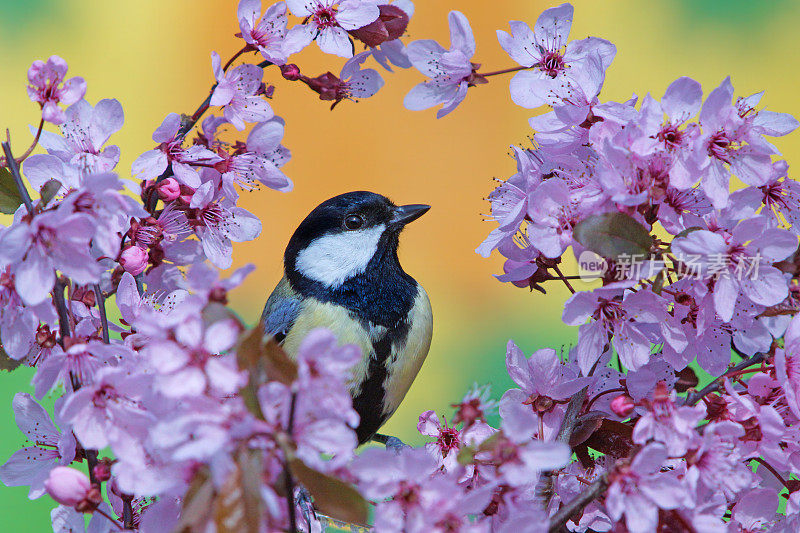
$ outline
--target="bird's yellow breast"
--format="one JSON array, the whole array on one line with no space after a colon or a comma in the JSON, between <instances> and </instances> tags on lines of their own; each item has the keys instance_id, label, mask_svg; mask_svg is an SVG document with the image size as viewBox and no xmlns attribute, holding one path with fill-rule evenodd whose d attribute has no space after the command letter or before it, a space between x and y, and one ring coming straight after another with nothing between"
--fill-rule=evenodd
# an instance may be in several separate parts
<instances>
[{"instance_id":1,"label":"bird's yellow breast","mask_svg":"<svg viewBox=\"0 0 800 533\"><path fill-rule=\"evenodd\" d=\"M377 357L372 343L382 338L387 332L385 327L376 325L364 326L362 322L354 318L346 308L335 304L323 302L314 298L305 298L302 303L302 308L284 341L283 347L290 356L295 357L302 341L309 332L317 328L327 328L336 335L340 344L355 344L362 350L362 359L354 369L350 385L350 391L353 398L357 396L367 375L370 359ZM385 363L388 375L383 385L385 392L382 414L387 418L395 411L405 396L424 362L430 347L432 335L432 312L428 296L422 287L418 286L418 294L407 318L409 329L404 339L392 343L389 356Z\"/></svg>"}]
</instances>

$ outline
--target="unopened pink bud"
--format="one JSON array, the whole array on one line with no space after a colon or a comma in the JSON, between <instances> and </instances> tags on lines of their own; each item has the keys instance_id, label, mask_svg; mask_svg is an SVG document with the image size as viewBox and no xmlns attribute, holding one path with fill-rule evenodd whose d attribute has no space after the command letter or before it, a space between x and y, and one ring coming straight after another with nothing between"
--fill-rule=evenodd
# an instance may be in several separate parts
<instances>
[{"instance_id":1,"label":"unopened pink bud","mask_svg":"<svg viewBox=\"0 0 800 533\"><path fill-rule=\"evenodd\" d=\"M174 200L180 196L180 184L173 178L167 178L158 186L158 190L159 198L164 201L170 201Z\"/></svg>"},{"instance_id":2,"label":"unopened pink bud","mask_svg":"<svg viewBox=\"0 0 800 533\"><path fill-rule=\"evenodd\" d=\"M91 488L91 483L87 475L77 470L62 466L57 466L51 470L48 478L44 484L46 492L58 503L66 506L73 507L85 499Z\"/></svg>"},{"instance_id":3,"label":"unopened pink bud","mask_svg":"<svg viewBox=\"0 0 800 533\"><path fill-rule=\"evenodd\" d=\"M122 251L119 261L120 265L128 272L135 276L143 272L146 268L148 264L148 255L147 251L137 246L131 246Z\"/></svg>"},{"instance_id":4,"label":"unopened pink bud","mask_svg":"<svg viewBox=\"0 0 800 533\"><path fill-rule=\"evenodd\" d=\"M111 476L111 466L110 461L106 460L102 460L95 465L93 469L93 473L97 481L102 482L108 481Z\"/></svg>"},{"instance_id":5,"label":"unopened pink bud","mask_svg":"<svg viewBox=\"0 0 800 533\"><path fill-rule=\"evenodd\" d=\"M618 396L611 401L610 406L613 413L620 417L626 417L630 415L635 407L635 403L632 398L624 394Z\"/></svg>"},{"instance_id":6,"label":"unopened pink bud","mask_svg":"<svg viewBox=\"0 0 800 533\"><path fill-rule=\"evenodd\" d=\"M285 64L280 67L281 72L284 78L290 81L297 81L301 75L299 67L295 64Z\"/></svg>"}]
</instances>

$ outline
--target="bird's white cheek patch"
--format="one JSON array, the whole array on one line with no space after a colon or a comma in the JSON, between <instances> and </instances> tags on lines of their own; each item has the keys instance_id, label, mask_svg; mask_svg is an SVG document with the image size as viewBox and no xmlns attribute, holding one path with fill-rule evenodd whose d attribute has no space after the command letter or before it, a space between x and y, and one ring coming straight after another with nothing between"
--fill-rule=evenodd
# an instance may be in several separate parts
<instances>
[{"instance_id":1,"label":"bird's white cheek patch","mask_svg":"<svg viewBox=\"0 0 800 533\"><path fill-rule=\"evenodd\" d=\"M350 278L364 272L370 260L376 252L379 240L385 229L384 224L364 230L352 231L326 235L313 241L298 254L295 265L299 273L309 278L320 282L331 288L336 288Z\"/></svg>"}]
</instances>

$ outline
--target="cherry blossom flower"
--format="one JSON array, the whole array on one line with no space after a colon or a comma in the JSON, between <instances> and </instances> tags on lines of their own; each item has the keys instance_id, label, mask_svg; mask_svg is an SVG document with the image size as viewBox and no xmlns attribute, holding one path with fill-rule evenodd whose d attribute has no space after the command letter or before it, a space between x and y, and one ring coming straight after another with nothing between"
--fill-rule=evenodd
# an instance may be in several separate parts
<instances>
[{"instance_id":1,"label":"cherry blossom flower","mask_svg":"<svg viewBox=\"0 0 800 533\"><path fill-rule=\"evenodd\" d=\"M262 85L263 71L260 67L250 64L243 64L223 72L219 53L212 52L212 67L217 83L211 96L210 105L223 106L223 116L238 130L244 130L247 122L261 122L271 119L274 115L271 107L265 99L258 95Z\"/></svg>"},{"instance_id":2,"label":"cherry blossom flower","mask_svg":"<svg viewBox=\"0 0 800 533\"><path fill-rule=\"evenodd\" d=\"M202 244L203 250L210 261L219 268L229 268L232 263L232 242L242 242L255 239L261 232L261 221L254 215L240 207L228 207L223 201L213 201L214 193L211 182L205 182L196 192L190 205L193 210L189 220L195 227L195 231Z\"/></svg>"},{"instance_id":3,"label":"cherry blossom flower","mask_svg":"<svg viewBox=\"0 0 800 533\"><path fill-rule=\"evenodd\" d=\"M728 185L731 172L749 185L758 186L765 185L771 173L771 154L777 153L776 149L764 139L762 135L779 136L785 135L797 128L798 122L791 115L771 112L759 118L760 113L751 113L757 101L745 101L743 106L732 105L733 89L730 78L726 78L720 85L709 94L700 112L700 123L704 132L696 141L694 164L699 170L704 190L717 208L725 207L729 196Z\"/></svg>"},{"instance_id":4,"label":"cherry blossom flower","mask_svg":"<svg viewBox=\"0 0 800 533\"><path fill-rule=\"evenodd\" d=\"M86 84L82 77L74 77L66 81L67 64L60 56L53 55L45 62L38 60L34 61L27 73L29 84L27 88L28 95L31 100L40 104L42 108L42 119L57 125L65 122L66 116L63 110L58 107L59 103L70 105L82 99L86 91Z\"/></svg>"},{"instance_id":5,"label":"cherry blossom flower","mask_svg":"<svg viewBox=\"0 0 800 533\"><path fill-rule=\"evenodd\" d=\"M75 469L61 466L53 468L50 472L48 479L44 482L46 492L59 504L74 507L80 502L86 498L88 492L91 488L91 484L87 475Z\"/></svg>"},{"instance_id":6,"label":"cherry blossom flower","mask_svg":"<svg viewBox=\"0 0 800 533\"><path fill-rule=\"evenodd\" d=\"M546 98L549 93L560 90L565 78L574 77L575 72L585 68L580 62L591 56L598 56L602 72L608 68L616 53L616 46L605 40L592 37L579 41L566 42L572 24L573 8L569 3L545 10L536 21L534 32L525 22L515 21L510 22L512 35L498 29L497 36L503 49L520 65L531 69L518 72L511 82L511 96L515 103L523 107L532 108L547 104Z\"/></svg>"},{"instance_id":7,"label":"cherry blossom flower","mask_svg":"<svg viewBox=\"0 0 800 533\"><path fill-rule=\"evenodd\" d=\"M348 37L347 30L355 30L371 23L380 16L376 0L345 0L341 2L334 0L287 0L287 5L294 15L305 19L305 23L291 27L286 36L285 49L288 54L297 53L315 40L323 52L348 58L353 56L353 46Z\"/></svg>"},{"instance_id":8,"label":"cherry blossom flower","mask_svg":"<svg viewBox=\"0 0 800 533\"><path fill-rule=\"evenodd\" d=\"M34 499L40 497L45 491L45 482L51 470L58 465L67 465L73 461L76 451L76 441L70 430L62 434L53 424L47 411L36 402L29 394L17 393L14 397L12 404L17 425L31 442L32 446L25 447L15 452L0 468L0 481L9 486L30 485L29 498Z\"/></svg>"},{"instance_id":9,"label":"cherry blossom flower","mask_svg":"<svg viewBox=\"0 0 800 533\"><path fill-rule=\"evenodd\" d=\"M474 65L470 60L475 52L476 46L471 27L466 17L458 11L451 11L449 17L451 48L446 50L434 40L422 40L409 43L407 51L409 59L416 68L430 79L414 87L405 97L404 104L407 109L415 111L424 110L439 104L444 105L437 113L437 118L442 118L455 109L466 97L468 86L476 82L473 78Z\"/></svg>"},{"instance_id":10,"label":"cherry blossom flower","mask_svg":"<svg viewBox=\"0 0 800 533\"><path fill-rule=\"evenodd\" d=\"M448 471L455 471L458 466L457 456L462 447L467 446L478 445L496 431L484 423L474 424L459 430L455 427L448 427L446 418L443 425L435 411L429 410L420 415L417 429L421 434L436 438L435 442L426 443L425 447L437 460L442 468Z\"/></svg>"},{"instance_id":11,"label":"cherry blossom flower","mask_svg":"<svg viewBox=\"0 0 800 533\"><path fill-rule=\"evenodd\" d=\"M45 131L41 133L40 144L51 154L86 173L101 173L113 170L119 161L120 151L119 146L113 145L102 148L111 136L122 128L124 121L123 108L117 99L105 99L100 101L93 107L85 100L80 100L66 109L65 121L61 126L61 136Z\"/></svg>"},{"instance_id":12,"label":"cherry blossom flower","mask_svg":"<svg viewBox=\"0 0 800 533\"><path fill-rule=\"evenodd\" d=\"M537 350L527 359L513 341L508 341L506 356L506 365L509 375L520 388L512 388L505 392L500 404L500 413L504 421L504 430L515 442L521 442L536 434L540 440L549 440L558 430L566 403L571 396L589 383L588 379L578 377L576 370L563 364L554 350L548 348Z\"/></svg>"},{"instance_id":13,"label":"cherry blossom flower","mask_svg":"<svg viewBox=\"0 0 800 533\"><path fill-rule=\"evenodd\" d=\"M343 67L338 78L329 72L314 78L310 78L303 76L299 78L313 90L319 94L321 100L332 101L331 110L343 99L367 98L372 96L384 85L384 81L378 72L373 69L361 69L360 66L371 53L363 52L349 59Z\"/></svg>"},{"instance_id":14,"label":"cherry blossom flower","mask_svg":"<svg viewBox=\"0 0 800 533\"><path fill-rule=\"evenodd\" d=\"M658 523L658 509L674 509L682 505L686 492L673 472L659 472L667 459L667 451L661 444L650 444L639 451L630 464L620 466L610 474L610 484L606 497L605 505L610 517L616 521L625 516L625 523L630 533L646 533L655 530Z\"/></svg>"},{"instance_id":15,"label":"cherry blossom flower","mask_svg":"<svg viewBox=\"0 0 800 533\"><path fill-rule=\"evenodd\" d=\"M797 249L797 237L787 231L768 227L765 217L753 217L738 224L728 233L723 234L701 229L675 239L672 245L673 250L679 260L699 264L702 275L714 278L714 302L716 310L722 320L728 322L732 319L736 301L740 294L755 304L770 306L783 301L788 295L788 286L781 272L771 265L786 258Z\"/></svg>"},{"instance_id":16,"label":"cherry blossom flower","mask_svg":"<svg viewBox=\"0 0 800 533\"><path fill-rule=\"evenodd\" d=\"M99 267L89 252L89 243L95 232L95 228L91 217L85 214L77 213L70 214L60 209L39 214L28 222L18 223L0 233L0 266L14 265L15 289L25 304L35 305L43 302L48 296L55 282L57 269L70 277L78 283L85 284L96 282L100 273Z\"/></svg>"},{"instance_id":17,"label":"cherry blossom flower","mask_svg":"<svg viewBox=\"0 0 800 533\"><path fill-rule=\"evenodd\" d=\"M240 0L237 9L237 16L242 37L250 46L259 51L265 59L277 65L282 65L286 60L287 55L284 49L284 41L287 27L286 2L277 2L273 4L261 15L261 0Z\"/></svg>"},{"instance_id":18,"label":"cherry blossom flower","mask_svg":"<svg viewBox=\"0 0 800 533\"><path fill-rule=\"evenodd\" d=\"M170 166L176 179L184 184L194 188L198 187L201 183L200 177L192 165L197 164L213 164L219 161L219 157L209 150L199 145L195 145L186 150L182 148L183 138L178 136L181 125L180 115L170 112L153 135L153 140L159 144L158 148L143 153L132 163L132 174L143 179L150 179L159 176Z\"/></svg>"},{"instance_id":19,"label":"cherry blossom flower","mask_svg":"<svg viewBox=\"0 0 800 533\"><path fill-rule=\"evenodd\" d=\"M676 392L668 392L665 382L658 382L652 401L647 402L648 411L639 419L634 428L632 439L636 444L645 444L652 440L661 443L666 451L672 456L680 456L686 453L692 440L696 435L695 428L698 422L705 417L706 412L704 406L676 406Z\"/></svg>"}]
</instances>

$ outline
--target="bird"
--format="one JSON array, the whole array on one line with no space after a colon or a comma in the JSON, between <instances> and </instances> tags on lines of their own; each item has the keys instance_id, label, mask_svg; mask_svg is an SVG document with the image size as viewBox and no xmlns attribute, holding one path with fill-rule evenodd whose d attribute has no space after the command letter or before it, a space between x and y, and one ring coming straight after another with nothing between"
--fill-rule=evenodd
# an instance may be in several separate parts
<instances>
[{"instance_id":1,"label":"bird","mask_svg":"<svg viewBox=\"0 0 800 533\"><path fill-rule=\"evenodd\" d=\"M352 191L326 200L311 211L292 234L284 253L284 275L268 298L262 316L265 335L272 336L293 359L304 337L315 328L327 328L337 336L339 344L356 344L361 350L363 356L354 369L348 388L360 420L356 433L359 443L388 438L376 433L400 405L427 356L432 340L432 310L426 290L401 267L398 257L399 235L406 225L424 215L431 207L424 204L396 205L384 195L366 191Z\"/></svg>"}]
</instances>

